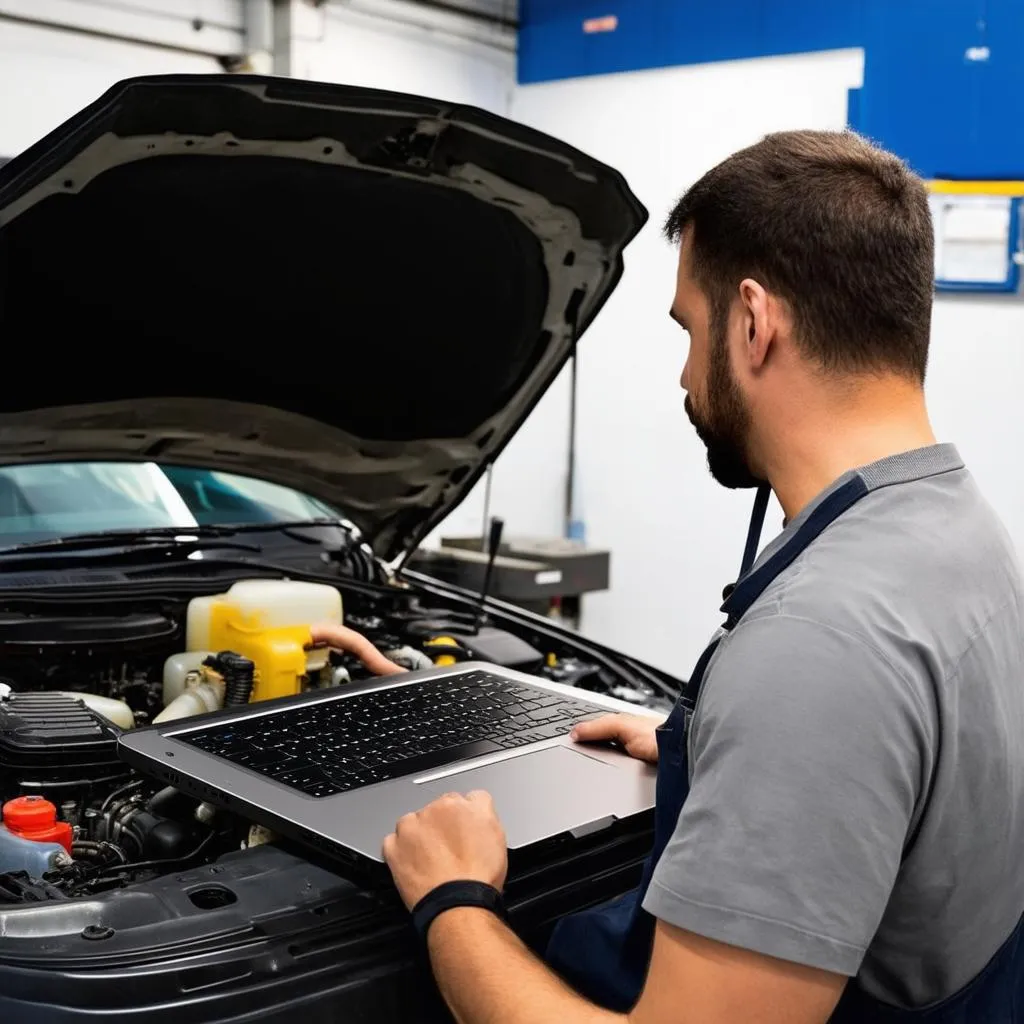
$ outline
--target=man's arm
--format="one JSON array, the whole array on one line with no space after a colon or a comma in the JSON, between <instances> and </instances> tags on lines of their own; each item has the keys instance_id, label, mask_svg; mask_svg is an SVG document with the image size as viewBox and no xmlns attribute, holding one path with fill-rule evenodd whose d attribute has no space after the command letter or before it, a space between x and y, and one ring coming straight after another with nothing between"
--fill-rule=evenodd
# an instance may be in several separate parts
<instances>
[{"instance_id":1,"label":"man's arm","mask_svg":"<svg viewBox=\"0 0 1024 1024\"><path fill-rule=\"evenodd\" d=\"M600 1008L580 997L543 965L499 919L485 910L461 907L438 917L429 934L430 956L439 987L459 1024L706 1024L824 1024L837 1003L847 978L754 954L705 939L662 923L658 926L650 972L640 1002L630 1014L622 1016Z\"/></svg>"},{"instance_id":2,"label":"man's arm","mask_svg":"<svg viewBox=\"0 0 1024 1024\"><path fill-rule=\"evenodd\" d=\"M630 1024L784 1024L822 1024L827 1021L839 999L848 979L842 976L725 945L659 921L657 928L649 975L639 1003L629 1017Z\"/></svg>"},{"instance_id":3,"label":"man's arm","mask_svg":"<svg viewBox=\"0 0 1024 1024\"><path fill-rule=\"evenodd\" d=\"M440 991L459 1024L613 1024L626 1021L625 1017L603 1010L580 997L535 957L509 928L489 911L476 908L456 908L439 916L430 928L428 944L432 966Z\"/></svg>"},{"instance_id":4,"label":"man's arm","mask_svg":"<svg viewBox=\"0 0 1024 1024\"><path fill-rule=\"evenodd\" d=\"M480 908L455 908L436 917L428 936L429 953L439 986L459 1024L736 1024L823 1024L837 1002L847 978L713 942L665 924L658 924L649 976L637 1007L626 1017L601 1009L579 996L539 961L500 919ZM507 863L504 835L488 794L477 792L464 797L453 793L400 821L397 831L385 842L385 854L407 906L412 907L435 886L455 879L473 879L502 887Z\"/></svg>"}]
</instances>

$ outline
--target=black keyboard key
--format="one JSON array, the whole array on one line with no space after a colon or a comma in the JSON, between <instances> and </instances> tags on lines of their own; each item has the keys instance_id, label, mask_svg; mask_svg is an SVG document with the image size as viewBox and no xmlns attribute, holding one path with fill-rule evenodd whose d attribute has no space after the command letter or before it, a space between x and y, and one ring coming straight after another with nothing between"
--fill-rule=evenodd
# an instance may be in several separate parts
<instances>
[{"instance_id":1,"label":"black keyboard key","mask_svg":"<svg viewBox=\"0 0 1024 1024\"><path fill-rule=\"evenodd\" d=\"M365 767L362 763L353 758L329 758L316 762L318 768L332 778L342 778L357 773Z\"/></svg>"},{"instance_id":2,"label":"black keyboard key","mask_svg":"<svg viewBox=\"0 0 1024 1024\"><path fill-rule=\"evenodd\" d=\"M554 695L536 698L536 703L543 707L548 707L565 703L564 698Z\"/></svg>"},{"instance_id":3,"label":"black keyboard key","mask_svg":"<svg viewBox=\"0 0 1024 1024\"><path fill-rule=\"evenodd\" d=\"M314 768L307 768L277 773L271 773L271 777L280 782L302 789L313 786L322 786L330 784L336 784L336 782L323 772Z\"/></svg>"},{"instance_id":4,"label":"black keyboard key","mask_svg":"<svg viewBox=\"0 0 1024 1024\"><path fill-rule=\"evenodd\" d=\"M570 727L568 723L556 722L543 725L538 729L534 730L535 735L540 735L541 739L548 739L566 735L570 732Z\"/></svg>"},{"instance_id":5,"label":"black keyboard key","mask_svg":"<svg viewBox=\"0 0 1024 1024\"><path fill-rule=\"evenodd\" d=\"M336 781L324 781L326 782L312 783L302 787L302 791L313 797L321 798L337 794L345 791L349 788L356 788L340 784Z\"/></svg>"},{"instance_id":6,"label":"black keyboard key","mask_svg":"<svg viewBox=\"0 0 1024 1024\"><path fill-rule=\"evenodd\" d=\"M490 740L482 740L445 748L418 756L397 761L388 766L390 778L420 774L431 769L496 752L503 749L497 742Z\"/></svg>"},{"instance_id":7,"label":"black keyboard key","mask_svg":"<svg viewBox=\"0 0 1024 1024\"><path fill-rule=\"evenodd\" d=\"M577 724L581 722L603 717L611 712L603 710L596 711L585 709L571 711L571 719L573 724Z\"/></svg>"}]
</instances>

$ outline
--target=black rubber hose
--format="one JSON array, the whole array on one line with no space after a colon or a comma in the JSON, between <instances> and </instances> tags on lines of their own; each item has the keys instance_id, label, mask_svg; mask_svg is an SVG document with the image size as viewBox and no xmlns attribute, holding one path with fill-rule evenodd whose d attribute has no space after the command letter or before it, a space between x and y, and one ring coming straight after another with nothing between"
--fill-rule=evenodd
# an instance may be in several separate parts
<instances>
[{"instance_id":1,"label":"black rubber hose","mask_svg":"<svg viewBox=\"0 0 1024 1024\"><path fill-rule=\"evenodd\" d=\"M146 806L149 813L156 817L177 820L191 820L200 801L172 787L166 787L151 797Z\"/></svg>"},{"instance_id":2,"label":"black rubber hose","mask_svg":"<svg viewBox=\"0 0 1024 1024\"><path fill-rule=\"evenodd\" d=\"M254 683L254 665L252 661L232 652L223 652L217 656L218 668L225 682L225 692L224 707L242 706L248 703L251 697Z\"/></svg>"},{"instance_id":3,"label":"black rubber hose","mask_svg":"<svg viewBox=\"0 0 1024 1024\"><path fill-rule=\"evenodd\" d=\"M199 857L216 837L218 833L210 832L190 853L182 857L134 862L107 867L94 874L89 881L93 881L111 874L115 874L126 871L130 872L163 868L170 868L189 863Z\"/></svg>"},{"instance_id":4,"label":"black rubber hose","mask_svg":"<svg viewBox=\"0 0 1024 1024\"><path fill-rule=\"evenodd\" d=\"M123 864L128 862L127 854L116 844L108 842L97 842L85 840L78 840L72 844L72 855L76 857L83 857L87 860L91 857L105 857L109 852Z\"/></svg>"},{"instance_id":5,"label":"black rubber hose","mask_svg":"<svg viewBox=\"0 0 1024 1024\"><path fill-rule=\"evenodd\" d=\"M146 780L143 779L136 779L115 790L107 796L101 805L99 811L100 816L105 815L107 811L116 800L123 795L142 786Z\"/></svg>"}]
</instances>

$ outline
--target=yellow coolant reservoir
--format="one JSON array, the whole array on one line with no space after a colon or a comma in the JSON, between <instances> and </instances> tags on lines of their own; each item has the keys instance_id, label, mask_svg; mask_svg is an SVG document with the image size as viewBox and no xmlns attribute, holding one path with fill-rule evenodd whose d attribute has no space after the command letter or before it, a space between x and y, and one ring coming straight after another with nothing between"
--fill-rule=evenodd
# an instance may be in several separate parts
<instances>
[{"instance_id":1,"label":"yellow coolant reservoir","mask_svg":"<svg viewBox=\"0 0 1024 1024\"><path fill-rule=\"evenodd\" d=\"M296 581L249 580L236 582L226 593L194 599L189 603L186 622L186 650L191 651L233 651L253 661L256 670L252 701L258 701L300 693L304 674L321 670L327 663L327 650L306 651L311 639L309 625L320 622L342 623L341 594L331 586Z\"/></svg>"}]
</instances>

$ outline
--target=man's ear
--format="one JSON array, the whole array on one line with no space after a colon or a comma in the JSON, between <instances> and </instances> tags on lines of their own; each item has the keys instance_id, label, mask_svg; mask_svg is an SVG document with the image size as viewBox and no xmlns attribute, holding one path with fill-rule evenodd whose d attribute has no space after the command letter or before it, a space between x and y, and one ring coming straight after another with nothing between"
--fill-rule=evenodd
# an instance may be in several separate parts
<instances>
[{"instance_id":1,"label":"man's ear","mask_svg":"<svg viewBox=\"0 0 1024 1024\"><path fill-rule=\"evenodd\" d=\"M748 278L742 281L739 289L744 315L747 337L746 354L751 370L755 372L762 368L776 339L777 325L775 321L773 304L765 288L756 280Z\"/></svg>"}]
</instances>

